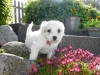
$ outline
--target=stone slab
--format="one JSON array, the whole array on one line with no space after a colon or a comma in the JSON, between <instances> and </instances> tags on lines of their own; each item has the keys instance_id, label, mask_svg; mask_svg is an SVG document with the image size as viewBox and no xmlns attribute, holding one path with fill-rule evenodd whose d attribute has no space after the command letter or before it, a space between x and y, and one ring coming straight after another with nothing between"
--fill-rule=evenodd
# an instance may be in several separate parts
<instances>
[{"instance_id":1,"label":"stone slab","mask_svg":"<svg viewBox=\"0 0 100 75\"><path fill-rule=\"evenodd\" d=\"M95 54L95 55L99 55L100 53L100 37L96 37L82 36L77 36L69 35L65 35L62 39L62 40L59 45L59 48L63 49L61 48L66 47L68 47L70 45L74 48L72 49L76 49L81 48L85 50L87 50Z\"/></svg>"}]
</instances>

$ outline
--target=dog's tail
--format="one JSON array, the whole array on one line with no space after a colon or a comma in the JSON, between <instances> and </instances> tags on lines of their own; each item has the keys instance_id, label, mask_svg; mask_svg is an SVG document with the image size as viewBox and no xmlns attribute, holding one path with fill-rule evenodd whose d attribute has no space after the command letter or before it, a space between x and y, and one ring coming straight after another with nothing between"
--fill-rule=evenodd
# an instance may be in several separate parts
<instances>
[{"instance_id":1,"label":"dog's tail","mask_svg":"<svg viewBox=\"0 0 100 75\"><path fill-rule=\"evenodd\" d=\"M33 22L31 22L28 27L27 30L27 34L26 35L30 34L32 31Z\"/></svg>"}]
</instances>

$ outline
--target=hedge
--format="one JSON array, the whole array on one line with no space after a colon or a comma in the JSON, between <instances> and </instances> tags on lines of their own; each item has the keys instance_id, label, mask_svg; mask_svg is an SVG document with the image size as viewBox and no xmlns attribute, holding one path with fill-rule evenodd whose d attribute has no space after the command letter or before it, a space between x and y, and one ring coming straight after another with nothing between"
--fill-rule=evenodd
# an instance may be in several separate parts
<instances>
[{"instance_id":1,"label":"hedge","mask_svg":"<svg viewBox=\"0 0 100 75\"><path fill-rule=\"evenodd\" d=\"M12 5L11 7L12 0L0 0L0 25L4 25L10 23L8 22L12 20L11 12L11 9Z\"/></svg>"}]
</instances>

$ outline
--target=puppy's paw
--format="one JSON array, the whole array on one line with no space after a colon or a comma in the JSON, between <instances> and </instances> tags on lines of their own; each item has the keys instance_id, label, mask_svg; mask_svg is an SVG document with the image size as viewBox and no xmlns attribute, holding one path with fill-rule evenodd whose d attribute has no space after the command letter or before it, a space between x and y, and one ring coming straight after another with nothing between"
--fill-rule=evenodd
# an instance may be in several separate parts
<instances>
[{"instance_id":1,"label":"puppy's paw","mask_svg":"<svg viewBox=\"0 0 100 75\"><path fill-rule=\"evenodd\" d=\"M30 57L29 60L33 61L37 59L38 58Z\"/></svg>"},{"instance_id":2,"label":"puppy's paw","mask_svg":"<svg viewBox=\"0 0 100 75\"><path fill-rule=\"evenodd\" d=\"M36 60L37 59L37 55L39 54L35 54L31 53L29 59L30 60Z\"/></svg>"},{"instance_id":3,"label":"puppy's paw","mask_svg":"<svg viewBox=\"0 0 100 75\"><path fill-rule=\"evenodd\" d=\"M51 53L50 51L47 55L47 58L51 59L53 57L54 53L52 50Z\"/></svg>"}]
</instances>

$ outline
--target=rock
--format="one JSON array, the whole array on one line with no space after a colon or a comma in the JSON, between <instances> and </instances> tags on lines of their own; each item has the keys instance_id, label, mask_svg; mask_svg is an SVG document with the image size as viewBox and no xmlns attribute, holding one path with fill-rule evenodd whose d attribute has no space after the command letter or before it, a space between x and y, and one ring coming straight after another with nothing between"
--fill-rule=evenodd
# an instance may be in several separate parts
<instances>
[{"instance_id":1,"label":"rock","mask_svg":"<svg viewBox=\"0 0 100 75\"><path fill-rule=\"evenodd\" d=\"M11 27L7 25L3 25L1 26L0 27L0 45L3 45L4 42L17 41L18 41L18 37L17 36Z\"/></svg>"},{"instance_id":2,"label":"rock","mask_svg":"<svg viewBox=\"0 0 100 75\"><path fill-rule=\"evenodd\" d=\"M0 75L28 75L28 70L31 70L31 66L32 64L36 64L37 68L38 66L39 65L33 62L18 56L11 54L5 53L1 53L0 56Z\"/></svg>"},{"instance_id":3,"label":"rock","mask_svg":"<svg viewBox=\"0 0 100 75\"><path fill-rule=\"evenodd\" d=\"M18 30L18 41L23 42L25 42L26 34L27 29L28 25L29 24L20 24Z\"/></svg>"},{"instance_id":4,"label":"rock","mask_svg":"<svg viewBox=\"0 0 100 75\"><path fill-rule=\"evenodd\" d=\"M18 30L18 41L23 42L25 42L26 34L27 28L29 24L20 24ZM32 30L33 31L35 31L39 29L40 27L40 25L33 25Z\"/></svg>"},{"instance_id":5,"label":"rock","mask_svg":"<svg viewBox=\"0 0 100 75\"><path fill-rule=\"evenodd\" d=\"M0 33L0 45L2 46L5 41L5 40L1 32Z\"/></svg>"},{"instance_id":6,"label":"rock","mask_svg":"<svg viewBox=\"0 0 100 75\"><path fill-rule=\"evenodd\" d=\"M9 42L3 45L1 48L5 50L6 53L10 53L13 54L23 57L28 58L29 54L29 49L24 43L15 41L11 41L13 42Z\"/></svg>"}]
</instances>

